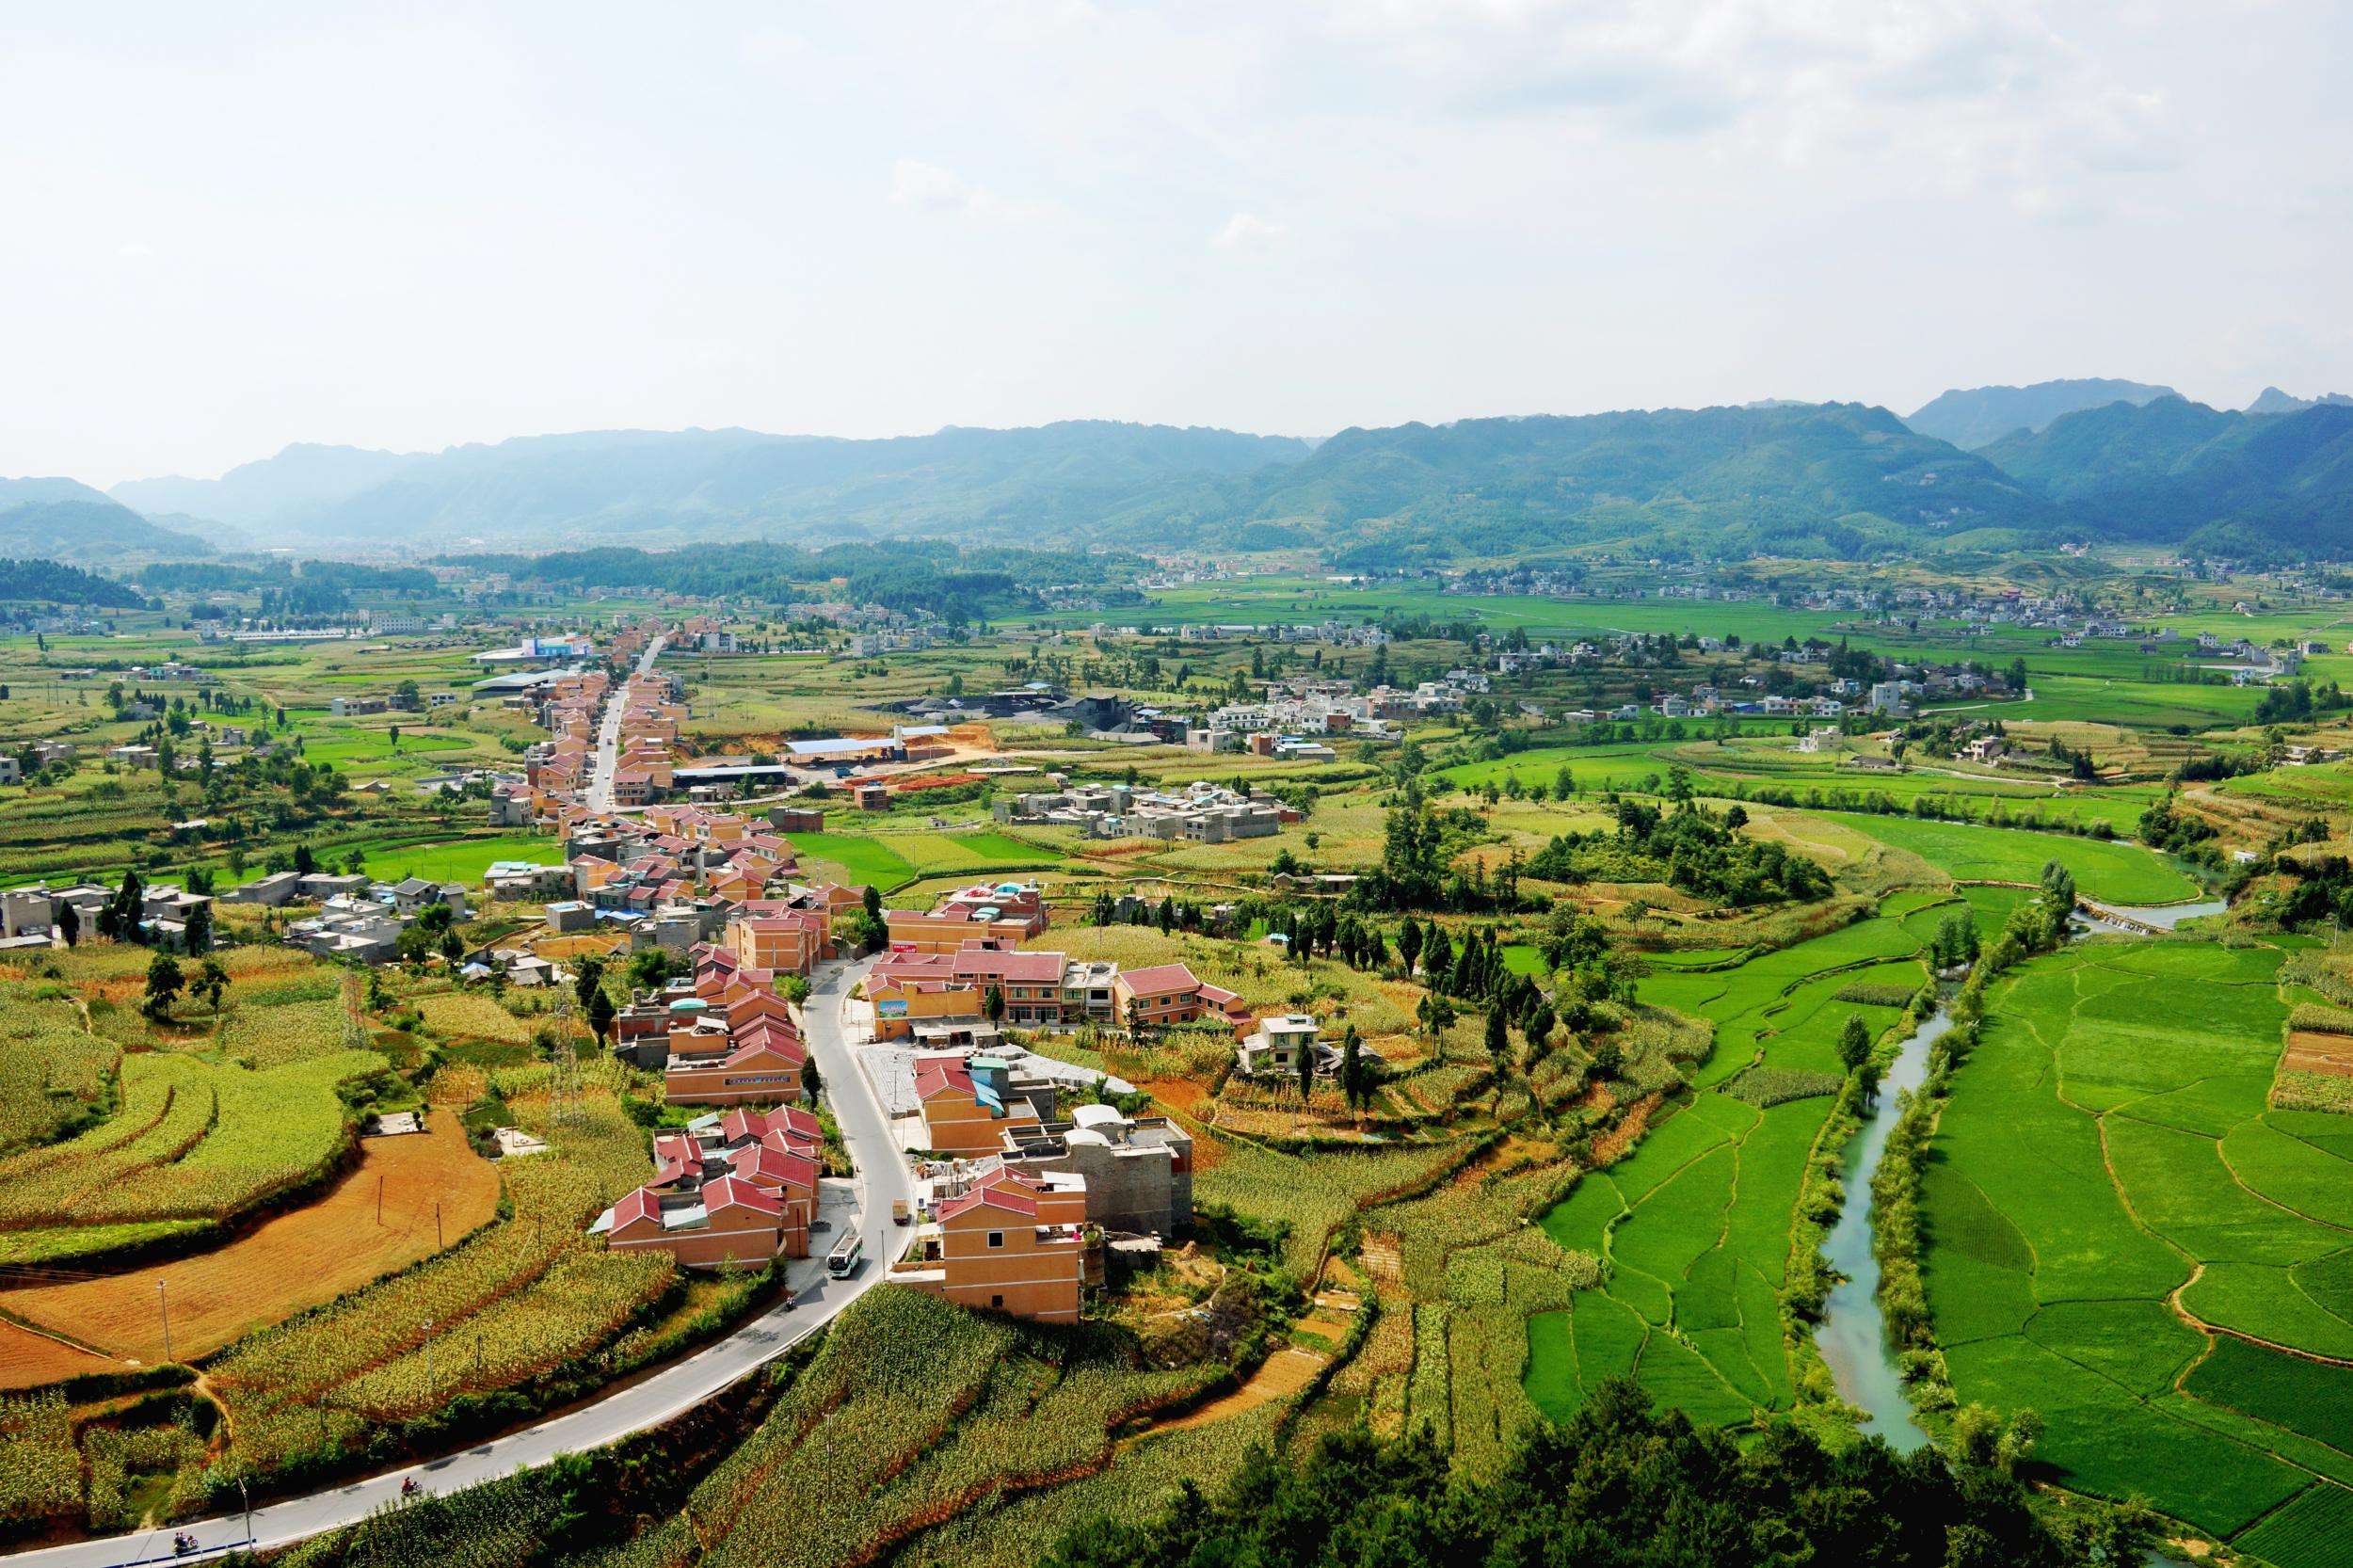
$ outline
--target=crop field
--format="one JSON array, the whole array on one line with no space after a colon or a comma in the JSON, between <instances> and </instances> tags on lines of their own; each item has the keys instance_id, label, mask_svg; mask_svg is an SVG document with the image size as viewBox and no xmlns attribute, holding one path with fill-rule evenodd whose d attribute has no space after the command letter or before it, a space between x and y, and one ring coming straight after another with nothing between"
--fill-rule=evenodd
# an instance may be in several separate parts
<instances>
[{"instance_id":1,"label":"crop field","mask_svg":"<svg viewBox=\"0 0 2353 1568\"><path fill-rule=\"evenodd\" d=\"M2107 1496L2145 1496L2161 1510L2227 1540L2262 1519L2322 1518L2344 1506L2332 1494L2353 1480L2353 1431L2344 1372L2286 1352L2344 1356L2353 1341L2353 1172L2337 1116L2265 1109L2285 1009L2274 982L2280 951L2179 941L2098 941L2029 963L1993 989L1984 1036L1958 1071L1926 1176L1929 1299L1958 1397L2005 1410L2032 1406L2047 1423L2039 1455L2067 1486ZM2282 1553L2295 1530L2284 1521L2264 1537L2282 1564L2325 1560Z\"/></svg>"},{"instance_id":2,"label":"crop field","mask_svg":"<svg viewBox=\"0 0 2353 1568\"><path fill-rule=\"evenodd\" d=\"M337 1050L260 1072L184 1054L146 1052L125 1058L122 1067L122 1105L118 1114L53 1147L20 1154L0 1164L0 1238L42 1227L97 1225L168 1220L226 1220L259 1202L324 1173L343 1150L349 1130L337 1086L382 1069L385 1060L375 1052Z\"/></svg>"},{"instance_id":3,"label":"crop field","mask_svg":"<svg viewBox=\"0 0 2353 1568\"><path fill-rule=\"evenodd\" d=\"M272 1216L246 1234L200 1254L123 1272L0 1292L0 1311L121 1357L164 1361L158 1288L168 1304L174 1354L197 1357L456 1244L493 1219L500 1192L497 1171L472 1152L453 1112L435 1110L426 1134L364 1140L359 1162L318 1199Z\"/></svg>"},{"instance_id":4,"label":"crop field","mask_svg":"<svg viewBox=\"0 0 2353 1568\"><path fill-rule=\"evenodd\" d=\"M890 891L921 878L979 874L984 872L1051 868L1063 858L1052 849L988 830L950 834L915 832L901 829L871 835L839 831L785 834L800 857L837 869L844 880Z\"/></svg>"},{"instance_id":5,"label":"crop field","mask_svg":"<svg viewBox=\"0 0 2353 1568\"><path fill-rule=\"evenodd\" d=\"M115 1046L85 1030L80 1013L72 1001L20 983L0 984L0 1156L32 1144L48 1144L93 1114L108 1092L119 1053Z\"/></svg>"},{"instance_id":6,"label":"crop field","mask_svg":"<svg viewBox=\"0 0 2353 1568\"><path fill-rule=\"evenodd\" d=\"M1862 1016L1877 1034L1899 1020L1899 1008L1851 1000L1858 984L1907 994L1926 980L1923 926L1948 910L1913 894L1889 900L1886 914L1721 971L1656 973L1643 983L1643 999L1714 1021L1716 1048L1696 1075L1692 1103L1653 1125L1628 1159L1586 1176L1541 1223L1559 1246L1606 1258L1606 1281L1529 1324L1526 1392L1534 1405L1558 1418L1574 1412L1600 1381L1630 1373L1657 1398L1710 1424L1741 1425L1794 1403L1796 1384L1781 1298L1792 1264L1794 1207L1833 1100L1828 1094L1800 1095L1759 1109L1735 1093L1743 1071L1783 1074L1798 1088L1844 1080L1834 1048L1848 1017Z\"/></svg>"},{"instance_id":7,"label":"crop field","mask_svg":"<svg viewBox=\"0 0 2353 1568\"><path fill-rule=\"evenodd\" d=\"M514 1215L435 1253L414 1267L360 1287L232 1346L208 1370L232 1416L238 1455L261 1468L274 1468L304 1454L336 1452L363 1438L372 1422L413 1416L440 1394L511 1386L597 1351L667 1288L673 1266L665 1256L613 1256L582 1229L588 1218L644 1175L644 1136L607 1094L590 1093L578 1121L549 1127L544 1098L524 1098L520 1087L545 1069L524 1069L509 1097L520 1125L552 1142L554 1153L514 1163L504 1175ZM440 1355L424 1356L427 1320L434 1323Z\"/></svg>"},{"instance_id":8,"label":"crop field","mask_svg":"<svg viewBox=\"0 0 2353 1568\"><path fill-rule=\"evenodd\" d=\"M2187 901L2200 895L2198 883L2142 846L2017 829L1893 817L1841 815L1836 820L1854 831L1918 856L1959 880L2036 883L2044 865L2054 860L2068 868L2085 895L2129 905Z\"/></svg>"}]
</instances>

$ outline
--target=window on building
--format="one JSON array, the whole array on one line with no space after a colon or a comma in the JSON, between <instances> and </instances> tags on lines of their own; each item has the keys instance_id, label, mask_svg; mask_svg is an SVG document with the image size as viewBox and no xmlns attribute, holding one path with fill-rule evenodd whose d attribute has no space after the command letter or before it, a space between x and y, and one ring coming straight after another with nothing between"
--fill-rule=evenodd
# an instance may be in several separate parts
<instances>
[{"instance_id":1,"label":"window on building","mask_svg":"<svg viewBox=\"0 0 2353 1568\"><path fill-rule=\"evenodd\" d=\"M988 1233L987 1243L989 1248L998 1249L1003 1246L1005 1233L995 1231Z\"/></svg>"},{"instance_id":2,"label":"window on building","mask_svg":"<svg viewBox=\"0 0 2353 1568\"><path fill-rule=\"evenodd\" d=\"M1004 1299L1001 1294L993 1294L990 1304L992 1308L1001 1309L1004 1304Z\"/></svg>"}]
</instances>

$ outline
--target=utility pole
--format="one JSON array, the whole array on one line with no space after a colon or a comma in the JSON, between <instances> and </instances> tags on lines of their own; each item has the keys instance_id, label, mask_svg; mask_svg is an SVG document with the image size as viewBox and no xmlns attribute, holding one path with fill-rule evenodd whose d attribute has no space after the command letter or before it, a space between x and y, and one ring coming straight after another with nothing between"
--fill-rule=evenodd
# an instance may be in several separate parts
<instances>
[{"instance_id":1,"label":"utility pole","mask_svg":"<svg viewBox=\"0 0 2353 1568\"><path fill-rule=\"evenodd\" d=\"M434 1368L433 1333L433 1321L425 1319L424 1325L426 1336L424 1349L426 1353L428 1375L428 1398L432 1397L437 1391L438 1386Z\"/></svg>"},{"instance_id":2,"label":"utility pole","mask_svg":"<svg viewBox=\"0 0 2353 1568\"><path fill-rule=\"evenodd\" d=\"M169 1333L168 1306L165 1283L160 1278L156 1285L165 1352L165 1360L168 1364L173 1360Z\"/></svg>"},{"instance_id":3,"label":"utility pole","mask_svg":"<svg viewBox=\"0 0 2353 1568\"><path fill-rule=\"evenodd\" d=\"M445 1244L443 1239L441 1211L441 1206L440 1200L435 1201L435 1211L437 1233L437 1251L444 1249Z\"/></svg>"},{"instance_id":4,"label":"utility pole","mask_svg":"<svg viewBox=\"0 0 2353 1568\"><path fill-rule=\"evenodd\" d=\"M385 1182L385 1176L379 1173L379 1180L376 1219L380 1227L383 1222L382 1209Z\"/></svg>"}]
</instances>

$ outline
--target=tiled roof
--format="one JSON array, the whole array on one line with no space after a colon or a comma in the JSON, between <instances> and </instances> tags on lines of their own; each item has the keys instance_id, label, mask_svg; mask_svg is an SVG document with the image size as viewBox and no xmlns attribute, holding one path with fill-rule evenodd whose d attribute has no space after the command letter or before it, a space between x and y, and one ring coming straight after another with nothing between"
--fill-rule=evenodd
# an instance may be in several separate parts
<instances>
[{"instance_id":1,"label":"tiled roof","mask_svg":"<svg viewBox=\"0 0 2353 1568\"><path fill-rule=\"evenodd\" d=\"M725 1208L746 1208L770 1216L780 1215L783 1202L778 1196L749 1181L734 1176L728 1176L708 1183L702 1190L702 1203L707 1210L715 1211Z\"/></svg>"},{"instance_id":2,"label":"tiled roof","mask_svg":"<svg viewBox=\"0 0 2353 1568\"><path fill-rule=\"evenodd\" d=\"M1124 972L1122 977L1130 992L1137 995L1160 995L1198 989L1201 984L1185 964L1170 963Z\"/></svg>"},{"instance_id":3,"label":"tiled roof","mask_svg":"<svg viewBox=\"0 0 2353 1568\"><path fill-rule=\"evenodd\" d=\"M1025 1192L1015 1191L1011 1187L980 1185L942 1206L938 1217L943 1221L954 1219L982 1207L985 1207L1033 1219L1038 1211L1036 1199Z\"/></svg>"}]
</instances>

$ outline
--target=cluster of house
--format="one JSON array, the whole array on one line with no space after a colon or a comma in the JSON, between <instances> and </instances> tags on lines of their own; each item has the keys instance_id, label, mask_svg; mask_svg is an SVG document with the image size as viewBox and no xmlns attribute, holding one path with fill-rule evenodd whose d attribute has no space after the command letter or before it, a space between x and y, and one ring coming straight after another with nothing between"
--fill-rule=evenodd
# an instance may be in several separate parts
<instances>
[{"instance_id":1,"label":"cluster of house","mask_svg":"<svg viewBox=\"0 0 2353 1568\"><path fill-rule=\"evenodd\" d=\"M1077 827L1091 836L1107 839L1130 837L1217 842L1275 835L1284 824L1300 821L1298 810L1263 791L1240 792L1202 780L1178 791L1150 791L1121 784L1085 786L1045 792L1028 792L994 803L993 813L999 823L1055 824Z\"/></svg>"},{"instance_id":2,"label":"cluster of house","mask_svg":"<svg viewBox=\"0 0 2353 1568\"><path fill-rule=\"evenodd\" d=\"M0 949L49 947L63 939L64 910L72 909L76 936L95 934L100 911L116 901L116 891L94 884L81 884L52 889L44 883L0 892ZM165 951L188 952L188 925L193 913L213 904L211 898L168 882L143 886L138 919L140 942Z\"/></svg>"},{"instance_id":3,"label":"cluster of house","mask_svg":"<svg viewBox=\"0 0 2353 1568\"><path fill-rule=\"evenodd\" d=\"M1011 945L971 938L950 950L895 947L872 968L865 984L878 1040L911 1040L925 1048L990 1048L997 1045L1001 1026L1057 1029L1087 1023L1133 1032L1212 1019L1244 1032L1253 1020L1236 994L1200 980L1181 962L1125 971L1107 960L1071 960L1060 952L1016 951Z\"/></svg>"},{"instance_id":4,"label":"cluster of house","mask_svg":"<svg viewBox=\"0 0 2353 1568\"><path fill-rule=\"evenodd\" d=\"M412 876L390 884L360 875L341 876L282 872L260 879L228 895L232 901L274 905L319 900L318 913L287 922L284 941L320 957L378 965L395 959L403 933L435 905L447 906L453 924L468 918L465 885Z\"/></svg>"},{"instance_id":5,"label":"cluster of house","mask_svg":"<svg viewBox=\"0 0 2353 1568\"><path fill-rule=\"evenodd\" d=\"M23 781L22 754L29 752L36 769L49 766L53 763L70 761L77 752L72 743L50 740L33 742L15 752L0 753L0 784L15 784Z\"/></svg>"},{"instance_id":6,"label":"cluster of house","mask_svg":"<svg viewBox=\"0 0 2353 1568\"><path fill-rule=\"evenodd\" d=\"M664 1250L690 1268L758 1267L778 1257L807 1257L817 1217L822 1161L818 1116L799 1105L782 1104L767 1111L741 1108L701 1116L680 1131L655 1135L653 1176L605 1210L589 1227L616 1251Z\"/></svg>"}]
</instances>

